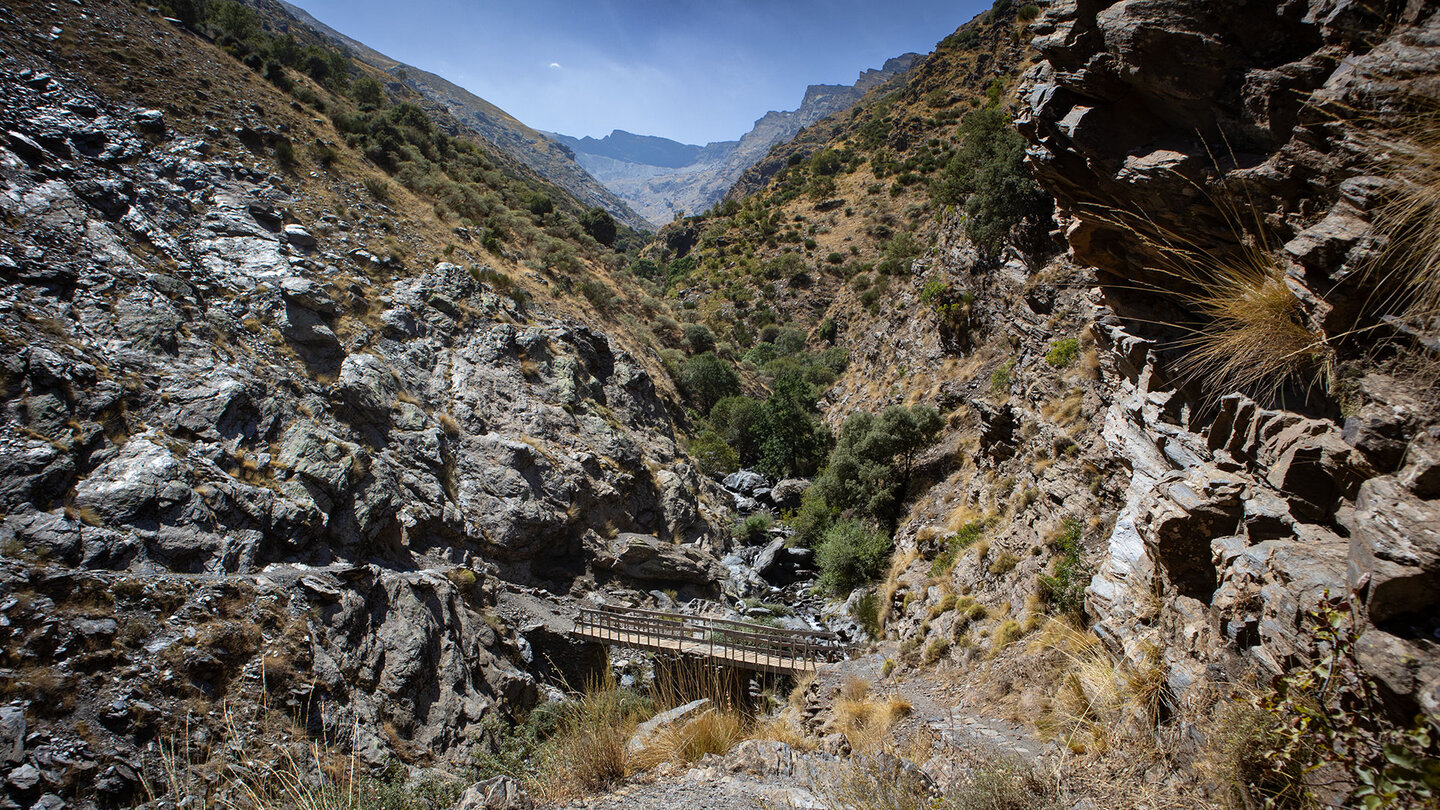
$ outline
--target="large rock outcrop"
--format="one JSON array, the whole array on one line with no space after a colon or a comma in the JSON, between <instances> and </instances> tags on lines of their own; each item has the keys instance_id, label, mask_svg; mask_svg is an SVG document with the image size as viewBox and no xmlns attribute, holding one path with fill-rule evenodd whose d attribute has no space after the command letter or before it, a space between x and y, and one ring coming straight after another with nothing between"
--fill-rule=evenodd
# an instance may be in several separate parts
<instances>
[{"instance_id":1,"label":"large rock outcrop","mask_svg":"<svg viewBox=\"0 0 1440 810\"><path fill-rule=\"evenodd\" d=\"M135 795L146 743L190 723L208 744L228 734L223 699L244 729L273 727L255 713L273 705L376 766L391 758L469 760L480 722L529 707L547 670L494 609L505 587L546 587L563 594L594 569L623 585L675 580L713 594L729 576L708 554L666 568L671 551L724 541L703 493L715 491L679 448L664 399L642 362L590 325L525 304L491 267L427 262L415 267L367 252L393 213L372 200L316 220L304 181L267 172L263 156L282 136L280 122L178 136L160 111L133 109L93 91L81 76L16 52L0 54L0 386L0 675L12 695L33 733L0 739L16 801L80 791L112 805ZM609 567L603 539L619 530L674 540L650 562ZM67 756L76 769L50 768Z\"/></svg>"},{"instance_id":2,"label":"large rock outcrop","mask_svg":"<svg viewBox=\"0 0 1440 810\"><path fill-rule=\"evenodd\" d=\"M1322 397L1303 414L1222 391L1203 392L1177 369L1175 331L1154 325L1198 317L1177 286L1173 249L1182 248L1223 256L1247 242L1271 252L1317 335L1340 335L1359 325L1375 328L1376 276L1366 273L1384 245L1373 214L1391 180L1379 173L1370 127L1416 99L1435 99L1440 65L1440 16L1422 3L1388 10L1341 2L1226 6L1182 0L1113 3L1072 0L1053 4L1031 28L1042 59L1025 76L1020 123L1040 182L1057 197L1073 257L1096 267L1113 316L1095 325L1112 389L1103 437L1130 477L1101 567L1086 601L1100 634L1135 660L1163 648L1171 687L1181 693L1237 652L1276 673L1310 652L1306 613L1324 596L1354 592L1369 616L1361 653L1402 714L1420 708L1436 717L1440 653L1433 640L1440 507L1430 482L1437 411L1432 400L1380 372L1360 375L1344 417ZM1358 351L1341 343L1336 348L1341 360Z\"/></svg>"}]
</instances>

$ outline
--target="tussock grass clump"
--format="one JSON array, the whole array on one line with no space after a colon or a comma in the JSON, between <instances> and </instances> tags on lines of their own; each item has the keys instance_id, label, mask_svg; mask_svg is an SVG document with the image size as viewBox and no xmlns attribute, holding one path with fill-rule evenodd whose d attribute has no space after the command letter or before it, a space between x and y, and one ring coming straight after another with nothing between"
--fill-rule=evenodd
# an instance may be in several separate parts
<instances>
[{"instance_id":1,"label":"tussock grass clump","mask_svg":"<svg viewBox=\"0 0 1440 810\"><path fill-rule=\"evenodd\" d=\"M1191 351L1182 368L1187 375L1204 381L1211 391L1243 391L1274 399L1287 384L1296 381L1329 389L1333 373L1333 353L1322 333L1306 324L1302 304L1286 283L1283 271L1269 254L1248 247L1237 257L1216 257L1202 265L1193 263L1190 270L1199 290L1187 296L1193 307L1208 320L1183 342Z\"/></svg>"},{"instance_id":2,"label":"tussock grass clump","mask_svg":"<svg viewBox=\"0 0 1440 810\"><path fill-rule=\"evenodd\" d=\"M853 751L860 754L872 753L881 749L891 728L897 722L910 714L912 707L908 701L897 696L883 697L870 695L870 683L854 678L847 681L834 703L834 730L844 734Z\"/></svg>"},{"instance_id":3,"label":"tussock grass clump","mask_svg":"<svg viewBox=\"0 0 1440 810\"><path fill-rule=\"evenodd\" d=\"M1082 631L1065 619L1052 618L1043 625L1031 648L1058 651L1063 662L1055 695L1044 715L1036 724L1043 735L1060 738L1072 751L1083 751L1090 747L1103 751L1116 747L1125 735L1137 731L1136 722L1141 721L1146 729L1153 729L1161 719L1165 680L1158 650L1152 650L1148 660L1140 664L1116 661L1093 634Z\"/></svg>"},{"instance_id":4,"label":"tussock grass clump","mask_svg":"<svg viewBox=\"0 0 1440 810\"><path fill-rule=\"evenodd\" d=\"M584 694L571 703L559 723L558 730L537 753L533 773L526 782L534 794L548 801L558 801L598 791L622 779L628 771L627 746L636 725L653 714L653 703L639 694L618 688L611 677L592 685Z\"/></svg>"},{"instance_id":5,"label":"tussock grass clump","mask_svg":"<svg viewBox=\"0 0 1440 810\"><path fill-rule=\"evenodd\" d=\"M1386 267L1386 279L1396 277L1402 288L1400 292L1405 317L1423 322L1440 315L1440 108L1434 100L1423 103L1422 108L1402 123L1385 129L1377 136L1376 153L1380 156L1378 170L1396 182L1393 189L1377 213L1375 225L1389 243L1380 260Z\"/></svg>"},{"instance_id":6,"label":"tussock grass clump","mask_svg":"<svg viewBox=\"0 0 1440 810\"><path fill-rule=\"evenodd\" d=\"M688 722L670 727L660 732L649 746L628 763L632 771L647 770L663 763L691 763L708 754L724 755L736 744L751 737L753 733L753 726L744 715L735 711L708 710Z\"/></svg>"}]
</instances>

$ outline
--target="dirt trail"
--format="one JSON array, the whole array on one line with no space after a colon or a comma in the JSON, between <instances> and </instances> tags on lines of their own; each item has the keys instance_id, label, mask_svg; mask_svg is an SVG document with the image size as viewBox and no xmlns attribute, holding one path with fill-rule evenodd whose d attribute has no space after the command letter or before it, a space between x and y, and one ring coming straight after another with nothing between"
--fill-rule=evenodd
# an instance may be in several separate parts
<instances>
[{"instance_id":1,"label":"dirt trail","mask_svg":"<svg viewBox=\"0 0 1440 810\"><path fill-rule=\"evenodd\" d=\"M935 671L909 672L899 677L881 678L885 658L895 651L884 646L876 653L822 667L815 689L824 704L852 678L871 684L871 695L902 697L911 704L912 712L892 730L895 740L911 740L921 728L931 731L940 748L938 754L964 761L1002 757L1034 761L1043 745L1027 728L962 707L961 687ZM824 761L823 755L797 755L795 774L731 774L713 764L654 779L644 776L605 795L576 800L564 807L603 810L755 810L762 807L802 810L823 810L822 774L833 764Z\"/></svg>"}]
</instances>

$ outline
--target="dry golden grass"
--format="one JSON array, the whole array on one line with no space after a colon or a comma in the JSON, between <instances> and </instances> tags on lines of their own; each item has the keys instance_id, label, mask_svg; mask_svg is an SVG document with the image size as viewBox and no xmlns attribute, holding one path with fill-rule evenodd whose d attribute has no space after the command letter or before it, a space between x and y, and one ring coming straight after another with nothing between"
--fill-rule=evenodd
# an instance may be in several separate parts
<instances>
[{"instance_id":1,"label":"dry golden grass","mask_svg":"<svg viewBox=\"0 0 1440 810\"><path fill-rule=\"evenodd\" d=\"M1030 650L1060 652L1059 688L1037 727L1043 734L1060 739L1073 751L1081 752L1091 748L1104 751L1117 747L1136 722L1143 722L1146 728L1153 728L1158 722L1165 681L1157 650L1151 652L1150 659L1140 666L1116 661L1094 635L1078 629L1064 619L1052 618L1041 629Z\"/></svg>"},{"instance_id":2,"label":"dry golden grass","mask_svg":"<svg viewBox=\"0 0 1440 810\"><path fill-rule=\"evenodd\" d=\"M634 729L647 713L618 689L612 678L593 686L576 703L561 730L542 751L535 776L528 780L531 792L544 801L559 802L598 791L624 778L629 768L627 746Z\"/></svg>"},{"instance_id":3,"label":"dry golden grass","mask_svg":"<svg viewBox=\"0 0 1440 810\"><path fill-rule=\"evenodd\" d=\"M833 714L833 730L844 734L854 753L861 754L874 753L882 748L893 725L910 714L912 707L909 702L898 696L881 697L870 695L870 684L860 679L850 678L834 701Z\"/></svg>"},{"instance_id":4,"label":"dry golden grass","mask_svg":"<svg viewBox=\"0 0 1440 810\"><path fill-rule=\"evenodd\" d=\"M1208 320L1183 342L1191 351L1182 367L1187 376L1203 380L1212 392L1246 391L1273 399L1286 384L1297 380L1329 389L1333 374L1334 355L1323 333L1307 325L1301 303L1285 282L1284 272L1269 254L1247 247L1239 257L1212 257L1207 266L1192 268L1200 290L1187 296L1191 305Z\"/></svg>"},{"instance_id":5,"label":"dry golden grass","mask_svg":"<svg viewBox=\"0 0 1440 810\"><path fill-rule=\"evenodd\" d=\"M628 759L627 766L631 772L647 770L663 763L691 763L708 754L722 755L736 744L752 736L751 722L742 714L735 711L723 711L711 709L704 712L694 719L663 729L643 751Z\"/></svg>"},{"instance_id":6,"label":"dry golden grass","mask_svg":"<svg viewBox=\"0 0 1440 810\"><path fill-rule=\"evenodd\" d=\"M1379 155L1377 170L1397 182L1395 188L1377 213L1376 227L1388 240L1388 247L1381 257L1386 279L1395 278L1403 288L1400 294L1405 313L1410 318L1428 319L1440 314L1440 111L1433 100L1420 101L1420 109L1398 125L1382 129L1375 139L1375 154Z\"/></svg>"}]
</instances>

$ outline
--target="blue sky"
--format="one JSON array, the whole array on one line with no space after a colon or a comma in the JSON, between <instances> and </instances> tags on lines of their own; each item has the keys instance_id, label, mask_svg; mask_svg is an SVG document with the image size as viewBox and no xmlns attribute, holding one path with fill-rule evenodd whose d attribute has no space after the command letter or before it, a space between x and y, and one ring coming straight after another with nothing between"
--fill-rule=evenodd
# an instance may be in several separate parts
<instances>
[{"instance_id":1,"label":"blue sky","mask_svg":"<svg viewBox=\"0 0 1440 810\"><path fill-rule=\"evenodd\" d=\"M699 144L739 137L766 111L795 109L809 83L852 83L862 69L881 66L885 59L908 51L929 52L939 40L992 4L987 0L623 0L512 0L504 3L476 0L292 0L326 24L400 61L434 72L463 86L534 127L575 136L602 136L617 128Z\"/></svg>"}]
</instances>

